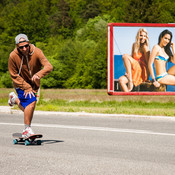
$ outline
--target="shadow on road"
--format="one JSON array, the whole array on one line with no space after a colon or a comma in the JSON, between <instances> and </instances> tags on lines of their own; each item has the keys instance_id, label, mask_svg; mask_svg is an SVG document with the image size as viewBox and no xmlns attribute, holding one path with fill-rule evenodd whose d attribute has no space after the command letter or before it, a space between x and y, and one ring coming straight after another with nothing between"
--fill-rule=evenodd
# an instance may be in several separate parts
<instances>
[{"instance_id":1,"label":"shadow on road","mask_svg":"<svg viewBox=\"0 0 175 175\"><path fill-rule=\"evenodd\" d=\"M42 140L41 139L42 143L47 144L53 144L63 142L65 141L59 140Z\"/></svg>"}]
</instances>

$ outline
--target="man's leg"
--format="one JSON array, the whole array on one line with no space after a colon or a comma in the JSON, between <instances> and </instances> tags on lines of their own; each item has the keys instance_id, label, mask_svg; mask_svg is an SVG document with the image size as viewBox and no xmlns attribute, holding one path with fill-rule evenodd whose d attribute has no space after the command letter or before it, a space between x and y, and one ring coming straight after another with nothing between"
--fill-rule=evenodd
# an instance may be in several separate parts
<instances>
[{"instance_id":1,"label":"man's leg","mask_svg":"<svg viewBox=\"0 0 175 175\"><path fill-rule=\"evenodd\" d=\"M29 137L29 136L34 134L34 133L31 128L31 124L35 108L36 102L36 96L30 96L30 94L29 93L26 97L24 94L24 91L20 89L16 89L16 90L18 94L18 98L17 95L13 92L12 91L9 95L9 99L8 102L10 106L14 106L12 105L17 104L20 109L24 112L24 119L25 129L23 130L22 137L26 137L25 138Z\"/></svg>"},{"instance_id":2,"label":"man's leg","mask_svg":"<svg viewBox=\"0 0 175 175\"><path fill-rule=\"evenodd\" d=\"M30 126L32 121L33 115L35 109L36 101L34 101L27 106L26 107L24 110L24 124Z\"/></svg>"},{"instance_id":3,"label":"man's leg","mask_svg":"<svg viewBox=\"0 0 175 175\"><path fill-rule=\"evenodd\" d=\"M26 106L24 110L24 119L25 129L23 130L22 137L26 138L34 134L33 130L31 128L31 124L33 117L34 112L36 103L36 101L33 101L33 102Z\"/></svg>"},{"instance_id":4,"label":"man's leg","mask_svg":"<svg viewBox=\"0 0 175 175\"><path fill-rule=\"evenodd\" d=\"M24 108L21 104L19 99L15 93L13 92L12 92L9 94L9 98L8 102L9 106L14 106L12 105L17 104L20 109L24 112Z\"/></svg>"},{"instance_id":5,"label":"man's leg","mask_svg":"<svg viewBox=\"0 0 175 175\"><path fill-rule=\"evenodd\" d=\"M18 97L15 101L15 105L16 103L20 109L24 112L24 108L20 103L20 101Z\"/></svg>"}]
</instances>

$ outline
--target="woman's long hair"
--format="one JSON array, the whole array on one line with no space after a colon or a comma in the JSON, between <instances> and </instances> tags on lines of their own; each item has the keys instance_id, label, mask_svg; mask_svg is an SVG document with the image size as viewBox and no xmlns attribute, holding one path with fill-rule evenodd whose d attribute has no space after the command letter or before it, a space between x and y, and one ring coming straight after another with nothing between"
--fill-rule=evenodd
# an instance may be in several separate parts
<instances>
[{"instance_id":1,"label":"woman's long hair","mask_svg":"<svg viewBox=\"0 0 175 175\"><path fill-rule=\"evenodd\" d=\"M167 30L162 31L159 36L158 43L159 45L161 41L161 39L165 36L163 35L169 34L170 36L170 42L164 47L166 54L170 57L174 56L173 55L172 52L170 48L172 37L172 32L170 32L170 31L166 29Z\"/></svg>"},{"instance_id":2,"label":"woman's long hair","mask_svg":"<svg viewBox=\"0 0 175 175\"><path fill-rule=\"evenodd\" d=\"M136 36L136 40L134 44L133 52L134 52L137 56L141 45L140 42L140 33L142 32L146 33L146 39L144 44L149 47L149 40L147 32L148 31L144 28L140 28L138 31Z\"/></svg>"}]
</instances>

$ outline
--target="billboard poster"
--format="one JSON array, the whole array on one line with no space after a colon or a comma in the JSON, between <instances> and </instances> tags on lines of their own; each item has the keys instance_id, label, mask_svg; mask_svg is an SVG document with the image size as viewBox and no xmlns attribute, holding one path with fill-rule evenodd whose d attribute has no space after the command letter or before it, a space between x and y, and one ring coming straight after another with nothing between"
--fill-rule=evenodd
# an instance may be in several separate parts
<instances>
[{"instance_id":1,"label":"billboard poster","mask_svg":"<svg viewBox=\"0 0 175 175\"><path fill-rule=\"evenodd\" d=\"M175 60L175 55L173 58L173 49L175 41L175 24L167 24L145 23L109 23L107 27L107 70L107 91L109 95L175 95ZM170 52L166 51L169 47ZM167 40L167 42L163 41Z\"/></svg>"}]
</instances>

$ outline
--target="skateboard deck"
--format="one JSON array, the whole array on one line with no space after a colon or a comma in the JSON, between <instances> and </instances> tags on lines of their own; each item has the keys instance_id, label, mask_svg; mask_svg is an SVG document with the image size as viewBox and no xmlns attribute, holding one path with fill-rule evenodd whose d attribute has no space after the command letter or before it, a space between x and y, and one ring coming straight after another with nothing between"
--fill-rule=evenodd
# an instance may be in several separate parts
<instances>
[{"instance_id":1,"label":"skateboard deck","mask_svg":"<svg viewBox=\"0 0 175 175\"><path fill-rule=\"evenodd\" d=\"M40 134L35 134L27 138L23 138L21 133L13 133L12 135L14 139L13 140L13 144L24 143L26 146L31 145L41 145L41 140L37 140L35 139L42 138L42 135Z\"/></svg>"}]
</instances>

